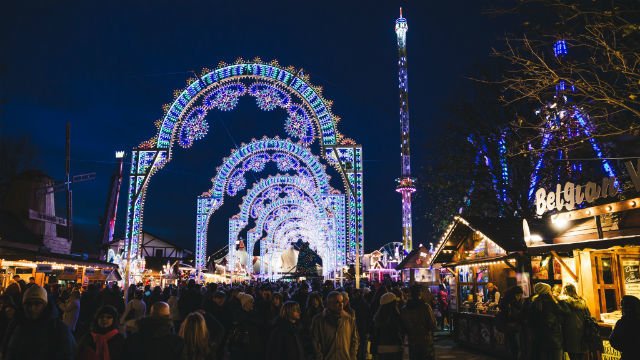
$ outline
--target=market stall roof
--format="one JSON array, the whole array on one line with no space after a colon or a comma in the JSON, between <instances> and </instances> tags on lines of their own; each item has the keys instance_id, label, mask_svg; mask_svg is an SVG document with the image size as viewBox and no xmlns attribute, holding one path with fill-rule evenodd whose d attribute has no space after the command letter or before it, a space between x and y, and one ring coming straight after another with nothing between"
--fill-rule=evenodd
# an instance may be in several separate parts
<instances>
[{"instance_id":1,"label":"market stall roof","mask_svg":"<svg viewBox=\"0 0 640 360\"><path fill-rule=\"evenodd\" d=\"M395 268L397 270L407 269L414 268L424 268L429 267L428 260L429 250L425 246L421 245L419 247L411 251Z\"/></svg>"},{"instance_id":2,"label":"market stall roof","mask_svg":"<svg viewBox=\"0 0 640 360\"><path fill-rule=\"evenodd\" d=\"M43 252L0 245L0 259L15 261L30 261L35 263L40 262L45 262L58 263L68 265L86 266L90 267L109 268L115 269L119 267L115 264L104 261L95 259L84 259L80 256L67 254L62 254Z\"/></svg>"},{"instance_id":3,"label":"market stall roof","mask_svg":"<svg viewBox=\"0 0 640 360\"><path fill-rule=\"evenodd\" d=\"M523 233L523 219L517 218L467 217L455 216L443 235L434 252L430 260L430 264L443 263L451 263L453 260L454 253L468 237L474 232L479 232L508 253L526 250ZM536 233L542 233L546 234L553 229L544 226L541 220L529 221L529 227L534 229Z\"/></svg>"}]
</instances>

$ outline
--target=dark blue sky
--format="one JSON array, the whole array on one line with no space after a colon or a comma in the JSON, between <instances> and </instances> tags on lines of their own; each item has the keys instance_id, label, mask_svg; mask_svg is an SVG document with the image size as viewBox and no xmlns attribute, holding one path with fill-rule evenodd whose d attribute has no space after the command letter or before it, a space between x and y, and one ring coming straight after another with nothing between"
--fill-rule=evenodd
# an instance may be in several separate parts
<instances>
[{"instance_id":1,"label":"dark blue sky","mask_svg":"<svg viewBox=\"0 0 640 360\"><path fill-rule=\"evenodd\" d=\"M365 173L365 247L368 252L390 241L401 241L400 197L394 190L394 180L400 172L396 45L394 23L401 5L408 20L408 51L411 130L414 174L418 175L426 157L438 154L425 154L426 143L443 134L439 129L448 118L443 106L462 93L475 63L484 62L502 29L480 14L482 6L476 2L386 1L144 1L119 2L101 1L15 1L4 4L0 22L0 106L0 130L12 136L28 135L37 146L40 157L38 166L57 180L63 178L65 122L72 122L72 173L97 172L97 180L77 185L74 190L74 220L83 236L75 241L98 242L98 218L103 215L115 149L128 150L155 134L154 121L162 117L162 105L171 102L173 90L183 88L192 71L200 72L203 67L215 68L220 61L232 62L239 57L250 59L256 56L306 70L312 84L324 87L324 96L334 102L333 112L341 117L340 132L364 145ZM208 189L216 168L235 145L263 135L283 135L284 114L260 112L250 97L243 97L237 110L226 114L215 110L207 116L211 129L208 136L188 150L176 148L174 160L151 181L146 204L144 229L192 249L195 232L195 196ZM213 217L209 233L210 252L227 243L227 218L237 212L237 202L230 201ZM418 192L415 208L414 243L430 240L420 211L423 206ZM123 235L125 207L120 206L116 232ZM125 203L127 191L126 179L122 187L121 206Z\"/></svg>"}]
</instances>

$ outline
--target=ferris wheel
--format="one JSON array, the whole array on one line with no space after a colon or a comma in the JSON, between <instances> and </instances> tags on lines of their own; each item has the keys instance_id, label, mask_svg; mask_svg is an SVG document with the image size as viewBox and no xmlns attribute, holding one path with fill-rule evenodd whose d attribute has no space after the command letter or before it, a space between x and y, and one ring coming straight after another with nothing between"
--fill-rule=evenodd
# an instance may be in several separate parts
<instances>
[{"instance_id":1,"label":"ferris wheel","mask_svg":"<svg viewBox=\"0 0 640 360\"><path fill-rule=\"evenodd\" d=\"M402 258L403 253L402 242L391 242L382 246L379 250L383 256L382 260L385 265L387 261L393 260L400 261Z\"/></svg>"}]
</instances>

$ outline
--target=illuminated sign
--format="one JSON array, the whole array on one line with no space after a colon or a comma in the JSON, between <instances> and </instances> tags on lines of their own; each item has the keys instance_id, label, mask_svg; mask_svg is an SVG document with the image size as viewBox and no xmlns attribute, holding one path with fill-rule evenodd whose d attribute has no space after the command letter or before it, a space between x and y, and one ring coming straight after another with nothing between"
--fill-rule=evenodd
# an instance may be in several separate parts
<instances>
[{"instance_id":1,"label":"illuminated sign","mask_svg":"<svg viewBox=\"0 0 640 360\"><path fill-rule=\"evenodd\" d=\"M566 182L563 187L560 183L556 185L555 191L548 191L543 188L538 189L535 194L536 208L536 213L540 216L549 211L555 210L560 211L564 209L568 210L572 210L583 203L592 203L597 200L603 198L614 197L619 194L619 184L617 179L613 177L605 177L600 184L593 182L588 182L583 185L575 184L571 182ZM635 167L631 161L625 162L625 166L634 185L636 191L640 191L640 159Z\"/></svg>"}]
</instances>

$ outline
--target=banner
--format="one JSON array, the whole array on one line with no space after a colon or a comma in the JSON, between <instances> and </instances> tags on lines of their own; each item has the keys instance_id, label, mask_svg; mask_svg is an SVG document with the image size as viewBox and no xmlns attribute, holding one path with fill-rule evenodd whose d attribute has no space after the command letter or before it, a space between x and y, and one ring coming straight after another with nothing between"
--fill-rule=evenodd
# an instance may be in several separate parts
<instances>
[{"instance_id":1,"label":"banner","mask_svg":"<svg viewBox=\"0 0 640 360\"><path fill-rule=\"evenodd\" d=\"M44 273L48 273L52 272L52 265L50 264L37 264L36 271L37 272Z\"/></svg>"},{"instance_id":2,"label":"banner","mask_svg":"<svg viewBox=\"0 0 640 360\"><path fill-rule=\"evenodd\" d=\"M629 295L634 296L640 299L640 260L623 260L622 264L624 276L624 281L625 295Z\"/></svg>"}]
</instances>

